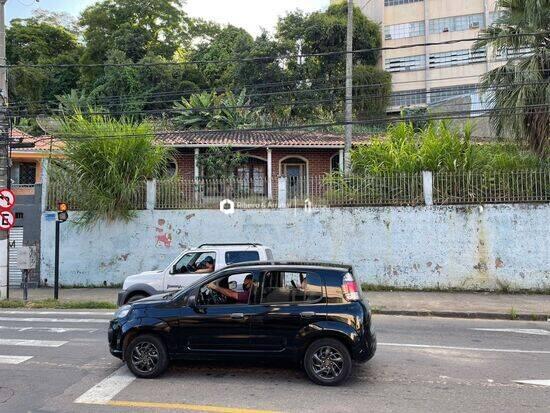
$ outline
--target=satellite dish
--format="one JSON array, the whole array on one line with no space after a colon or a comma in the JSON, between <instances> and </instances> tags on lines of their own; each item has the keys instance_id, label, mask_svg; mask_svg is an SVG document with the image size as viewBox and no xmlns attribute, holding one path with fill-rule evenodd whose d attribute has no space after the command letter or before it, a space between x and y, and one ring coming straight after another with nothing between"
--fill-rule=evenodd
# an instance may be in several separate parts
<instances>
[{"instance_id":1,"label":"satellite dish","mask_svg":"<svg viewBox=\"0 0 550 413\"><path fill-rule=\"evenodd\" d=\"M43 130L45 134L50 135L55 135L60 129L61 125L59 121L51 117L43 115L39 115L36 117L36 121L39 127Z\"/></svg>"}]
</instances>

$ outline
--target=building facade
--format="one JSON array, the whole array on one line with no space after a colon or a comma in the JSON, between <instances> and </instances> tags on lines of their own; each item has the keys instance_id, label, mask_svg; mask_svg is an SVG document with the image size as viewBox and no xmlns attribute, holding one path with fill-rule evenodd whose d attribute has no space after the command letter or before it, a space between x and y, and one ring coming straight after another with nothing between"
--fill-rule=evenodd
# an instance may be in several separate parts
<instances>
[{"instance_id":1,"label":"building facade","mask_svg":"<svg viewBox=\"0 0 550 413\"><path fill-rule=\"evenodd\" d=\"M496 0L463 0L455 1L433 0L354 0L356 4L368 18L381 24L383 47L392 49L382 51L380 65L384 69L392 74L392 97L389 111L396 111L403 107L437 105L459 96L469 95L472 109L483 106L475 87L484 73L502 64L507 56L495 56L488 50L472 50L473 41L457 41L461 39L471 39L477 37L481 30L491 25L495 17ZM337 3L341 0L333 0L332 3ZM432 44L448 42L444 44Z\"/></svg>"}]
</instances>

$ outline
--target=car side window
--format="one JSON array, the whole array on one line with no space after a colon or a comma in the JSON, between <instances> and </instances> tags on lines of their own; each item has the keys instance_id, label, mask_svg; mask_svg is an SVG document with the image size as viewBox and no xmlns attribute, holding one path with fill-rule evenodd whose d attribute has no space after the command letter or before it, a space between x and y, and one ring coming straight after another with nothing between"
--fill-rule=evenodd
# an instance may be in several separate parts
<instances>
[{"instance_id":1,"label":"car side window","mask_svg":"<svg viewBox=\"0 0 550 413\"><path fill-rule=\"evenodd\" d=\"M225 255L225 261L227 265L238 263L248 262L255 261L260 261L259 253L256 251L228 251Z\"/></svg>"},{"instance_id":2,"label":"car side window","mask_svg":"<svg viewBox=\"0 0 550 413\"><path fill-rule=\"evenodd\" d=\"M189 265L193 260L193 258L198 254L196 253L189 253L187 254L186 254L182 257L180 259L175 265L173 270L173 274L183 274L189 272L188 268L187 270L187 265Z\"/></svg>"},{"instance_id":3,"label":"car side window","mask_svg":"<svg viewBox=\"0 0 550 413\"><path fill-rule=\"evenodd\" d=\"M202 305L219 305L248 304L252 287L252 274L248 273L240 273L222 277L204 284L200 287L197 299L197 304Z\"/></svg>"},{"instance_id":4,"label":"car side window","mask_svg":"<svg viewBox=\"0 0 550 413\"><path fill-rule=\"evenodd\" d=\"M262 281L261 294L261 304L296 303L316 302L323 298L323 285L320 275L310 272L274 271L264 272Z\"/></svg>"}]
</instances>

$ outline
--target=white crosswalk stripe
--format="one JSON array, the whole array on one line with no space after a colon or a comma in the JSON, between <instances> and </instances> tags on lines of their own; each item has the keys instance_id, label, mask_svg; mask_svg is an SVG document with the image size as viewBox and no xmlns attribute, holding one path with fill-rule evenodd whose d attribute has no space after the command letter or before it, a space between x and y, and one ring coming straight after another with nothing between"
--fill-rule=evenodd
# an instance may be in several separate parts
<instances>
[{"instance_id":1,"label":"white crosswalk stripe","mask_svg":"<svg viewBox=\"0 0 550 413\"><path fill-rule=\"evenodd\" d=\"M0 364L9 364L13 365L16 364L20 364L33 358L33 356L18 356L0 355Z\"/></svg>"},{"instance_id":2,"label":"white crosswalk stripe","mask_svg":"<svg viewBox=\"0 0 550 413\"><path fill-rule=\"evenodd\" d=\"M108 323L108 319L84 318L54 318L32 317L31 318L25 317L0 317L0 321L29 322L57 323L100 323L104 324Z\"/></svg>"},{"instance_id":3,"label":"white crosswalk stripe","mask_svg":"<svg viewBox=\"0 0 550 413\"><path fill-rule=\"evenodd\" d=\"M60 327L45 327L23 326L4 326L0 325L0 330L5 330L21 332L33 331L37 331L51 333L56 333L79 332L83 332L92 333L98 331L98 329L90 328L82 328Z\"/></svg>"},{"instance_id":4,"label":"white crosswalk stripe","mask_svg":"<svg viewBox=\"0 0 550 413\"><path fill-rule=\"evenodd\" d=\"M68 342L66 341L62 341L40 340L18 339L0 339L0 346L17 346L40 347L60 347Z\"/></svg>"},{"instance_id":5,"label":"white crosswalk stripe","mask_svg":"<svg viewBox=\"0 0 550 413\"><path fill-rule=\"evenodd\" d=\"M114 313L113 311L109 311L105 312L103 311L99 312L85 311L47 311L23 310L0 310L0 314L13 315L73 315L84 316L88 315L92 316L112 318Z\"/></svg>"}]
</instances>

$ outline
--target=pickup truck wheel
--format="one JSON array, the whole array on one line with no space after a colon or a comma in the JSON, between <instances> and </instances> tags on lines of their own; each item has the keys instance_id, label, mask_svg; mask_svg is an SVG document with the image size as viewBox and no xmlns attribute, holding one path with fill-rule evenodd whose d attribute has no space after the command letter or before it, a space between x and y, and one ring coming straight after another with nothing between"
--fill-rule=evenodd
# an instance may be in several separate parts
<instances>
[{"instance_id":1,"label":"pickup truck wheel","mask_svg":"<svg viewBox=\"0 0 550 413\"><path fill-rule=\"evenodd\" d=\"M139 293L131 296L126 302L128 304L132 303L139 300L147 297L147 295Z\"/></svg>"},{"instance_id":2,"label":"pickup truck wheel","mask_svg":"<svg viewBox=\"0 0 550 413\"><path fill-rule=\"evenodd\" d=\"M156 336L147 334L138 336L130 343L125 353L126 364L135 376L148 379L157 377L167 370L169 360L166 348L163 342Z\"/></svg>"},{"instance_id":3,"label":"pickup truck wheel","mask_svg":"<svg viewBox=\"0 0 550 413\"><path fill-rule=\"evenodd\" d=\"M315 340L307 349L304 359L304 367L307 374L311 380L317 384L328 386L336 386L341 384L348 379L352 369L352 361L348 350L344 344L338 340L330 338Z\"/></svg>"}]
</instances>

